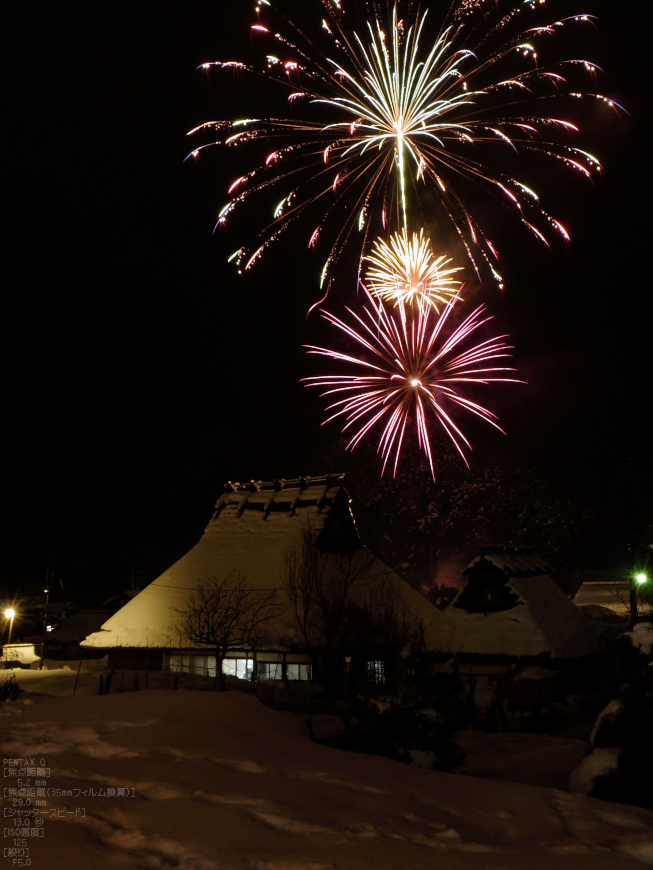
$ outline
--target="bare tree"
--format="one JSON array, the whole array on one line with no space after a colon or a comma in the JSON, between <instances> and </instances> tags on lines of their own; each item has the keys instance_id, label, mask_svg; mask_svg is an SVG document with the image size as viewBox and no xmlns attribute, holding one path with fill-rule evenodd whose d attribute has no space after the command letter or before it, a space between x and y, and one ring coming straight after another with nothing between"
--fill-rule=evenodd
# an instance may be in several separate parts
<instances>
[{"instance_id":1,"label":"bare tree","mask_svg":"<svg viewBox=\"0 0 653 870\"><path fill-rule=\"evenodd\" d=\"M368 551L361 547L341 553L322 553L316 544L317 532L308 526L303 532L300 544L288 550L285 555L284 579L286 588L303 640L308 648L331 646L341 633L348 604L351 602L354 589L360 587L368 577L374 558Z\"/></svg>"},{"instance_id":2,"label":"bare tree","mask_svg":"<svg viewBox=\"0 0 653 870\"><path fill-rule=\"evenodd\" d=\"M358 602L359 606L369 615L369 643L374 643L398 655L405 649L416 651L424 649L424 622L415 616L406 599L395 585L386 578L381 578L371 587L367 587Z\"/></svg>"},{"instance_id":3,"label":"bare tree","mask_svg":"<svg viewBox=\"0 0 653 870\"><path fill-rule=\"evenodd\" d=\"M653 602L650 598L650 593L645 587L638 590L632 580L630 585L616 583L609 589L614 598L613 603L620 602L624 609L624 614L630 614L632 619L634 613L633 602L633 594L637 605L637 611L640 616L646 616L653 613ZM611 604L606 605L610 608Z\"/></svg>"},{"instance_id":4,"label":"bare tree","mask_svg":"<svg viewBox=\"0 0 653 870\"><path fill-rule=\"evenodd\" d=\"M322 553L316 544L317 533L309 527L304 531L300 544L286 552L283 580L303 642L317 664L317 671L327 690L333 694L339 690L344 671L344 659L353 649L360 650L374 646L391 647L398 652L408 643L419 640L422 628L412 617L404 599L389 579L378 571L379 563L367 549L361 547L341 553Z\"/></svg>"},{"instance_id":5,"label":"bare tree","mask_svg":"<svg viewBox=\"0 0 653 870\"><path fill-rule=\"evenodd\" d=\"M254 590L249 587L246 576L236 571L232 571L221 578L211 577L197 583L195 591L185 608L175 610L180 618L179 628L190 644L202 644L215 648L216 668L221 692L226 689L226 679L223 669L223 663L229 650L256 647L263 639L265 627L278 616L280 611L276 590Z\"/></svg>"}]
</instances>

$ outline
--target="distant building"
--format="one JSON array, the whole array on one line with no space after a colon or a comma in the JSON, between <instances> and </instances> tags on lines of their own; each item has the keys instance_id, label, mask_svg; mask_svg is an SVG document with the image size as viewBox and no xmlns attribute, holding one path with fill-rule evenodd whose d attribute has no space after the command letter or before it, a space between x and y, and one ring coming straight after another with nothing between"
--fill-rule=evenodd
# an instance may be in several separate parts
<instances>
[{"instance_id":1,"label":"distant building","mask_svg":"<svg viewBox=\"0 0 653 870\"><path fill-rule=\"evenodd\" d=\"M28 667L40 660L39 656L35 654L35 648L33 643L13 643L2 646L2 656L0 656L0 666L5 668L24 667Z\"/></svg>"},{"instance_id":2,"label":"distant building","mask_svg":"<svg viewBox=\"0 0 653 870\"><path fill-rule=\"evenodd\" d=\"M600 635L577 607L559 588L550 577L551 569L530 547L487 546L479 548L479 553L463 572L468 581L437 623L437 638L441 649L472 656L504 656L519 659L543 656L553 659L567 659L588 656L599 651Z\"/></svg>"},{"instance_id":3,"label":"distant building","mask_svg":"<svg viewBox=\"0 0 653 870\"><path fill-rule=\"evenodd\" d=\"M573 602L580 607L607 608L618 616L626 616L630 614L630 582L623 579L622 575L615 572L595 571L588 571L586 576L576 594Z\"/></svg>"},{"instance_id":4,"label":"distant building","mask_svg":"<svg viewBox=\"0 0 653 870\"><path fill-rule=\"evenodd\" d=\"M47 650L48 657L56 659L55 650L71 655L76 654L80 642L94 631L99 631L102 625L113 612L109 610L97 611L87 611L83 610L76 613L51 629L46 636Z\"/></svg>"},{"instance_id":5,"label":"distant building","mask_svg":"<svg viewBox=\"0 0 653 870\"><path fill-rule=\"evenodd\" d=\"M130 589L122 592L107 599L102 602L103 609L112 614L116 612L136 596L140 590L136 589Z\"/></svg>"}]
</instances>

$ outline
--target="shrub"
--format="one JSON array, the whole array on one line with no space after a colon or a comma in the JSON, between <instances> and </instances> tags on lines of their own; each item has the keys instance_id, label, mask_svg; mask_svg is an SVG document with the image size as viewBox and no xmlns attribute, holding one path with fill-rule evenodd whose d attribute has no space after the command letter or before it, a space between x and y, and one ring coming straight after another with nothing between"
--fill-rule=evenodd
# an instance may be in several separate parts
<instances>
[{"instance_id":1,"label":"shrub","mask_svg":"<svg viewBox=\"0 0 653 870\"><path fill-rule=\"evenodd\" d=\"M14 673L10 678L3 681L0 685L0 701L3 702L7 700L16 700L24 691L16 681Z\"/></svg>"},{"instance_id":2,"label":"shrub","mask_svg":"<svg viewBox=\"0 0 653 870\"><path fill-rule=\"evenodd\" d=\"M610 748L619 750L617 766L607 774L597 777L590 795L605 800L640 806L653 810L653 792L651 788L651 772L653 768L653 747L651 739L653 732L653 674L647 674L639 684L626 690L614 710L601 718L592 743L595 749Z\"/></svg>"},{"instance_id":3,"label":"shrub","mask_svg":"<svg viewBox=\"0 0 653 870\"><path fill-rule=\"evenodd\" d=\"M452 773L464 760L465 754L452 738L452 729L435 710L421 710L403 705L392 705L380 712L376 704L363 706L356 714L357 723L353 730L353 747L356 751L381 755L406 763L413 762L412 752L427 753L433 758L431 769Z\"/></svg>"}]
</instances>

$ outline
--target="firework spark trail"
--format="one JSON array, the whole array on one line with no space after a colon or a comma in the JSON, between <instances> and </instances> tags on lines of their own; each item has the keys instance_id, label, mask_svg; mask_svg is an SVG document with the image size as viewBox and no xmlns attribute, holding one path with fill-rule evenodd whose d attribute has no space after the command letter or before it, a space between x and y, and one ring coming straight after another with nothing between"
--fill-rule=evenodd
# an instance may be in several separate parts
<instances>
[{"instance_id":1,"label":"firework spark trail","mask_svg":"<svg viewBox=\"0 0 653 870\"><path fill-rule=\"evenodd\" d=\"M593 98L615 108L615 103L602 95L584 93L576 87L575 72L596 74L597 66L579 58L539 67L537 44L569 25L591 23L591 16L577 15L539 24L542 3L505 2L506 13L484 0L455 0L439 22L408 2L380 12L381 4L310 0L318 12L313 29L296 27L269 0L259 0L253 36L276 45L277 54L267 53L265 70L237 61L206 63L201 68L236 69L258 74L287 87L290 105L311 103L319 119L272 118L206 122L190 132L216 131L216 139L196 146L193 157L212 144L239 148L256 141L269 141L274 147L265 160L230 185L231 198L219 214L218 225L224 224L235 208L268 189L283 189L284 195L253 245L245 245L234 254L239 270L249 268L292 223L315 214L316 225L308 231L312 248L326 229L331 231L330 249L321 280L325 283L330 267L359 228L361 257L379 229L408 229L408 209L426 190L434 194L459 235L476 270L489 268L496 281L502 280L495 267L498 252L468 204L468 181L509 207L528 230L546 244L551 231L569 240L566 228L543 209L537 193L517 179L491 168L482 155L506 147L518 153L538 152L589 178L601 169L597 158L565 141L579 130L573 122L546 113L547 102L561 98ZM427 23L436 25L435 34L428 32Z\"/></svg>"},{"instance_id":2,"label":"firework spark trail","mask_svg":"<svg viewBox=\"0 0 653 870\"><path fill-rule=\"evenodd\" d=\"M458 293L461 283L450 277L462 267L444 268L453 261L443 256L435 258L429 240L422 229L410 237L404 228L400 233L394 234L387 243L384 239L378 239L374 242L371 253L362 258L370 264L366 274L366 286L372 295L397 304L409 304L416 302L419 308L430 305L438 311L439 303L448 304L452 296Z\"/></svg>"},{"instance_id":3,"label":"firework spark trail","mask_svg":"<svg viewBox=\"0 0 653 870\"><path fill-rule=\"evenodd\" d=\"M315 346L307 346L308 351L348 365L354 370L350 374L313 376L303 379L308 386L327 387L321 396L341 396L326 409L333 412L324 423L341 417L345 420L343 431L353 428L354 434L347 446L351 450L376 427L381 427L378 449L383 458L383 474L390 459L394 456L394 474L397 469L408 424L414 419L419 445L426 455L434 480L435 470L430 430L431 419L440 424L467 464L464 447L471 449L471 444L453 417L457 407L472 413L501 431L496 415L483 406L460 394L458 384L487 384L497 382L523 382L505 375L516 369L502 365L487 364L510 356L511 346L504 343L504 335L494 337L468 348L463 347L470 336L492 318L484 316L484 306L479 306L449 333L449 318L461 297L454 296L439 314L431 305L409 310L402 304L389 307L383 300L364 291L368 300L361 315L347 307L351 320L344 320L326 311L321 311L322 316L358 346L360 356Z\"/></svg>"}]
</instances>

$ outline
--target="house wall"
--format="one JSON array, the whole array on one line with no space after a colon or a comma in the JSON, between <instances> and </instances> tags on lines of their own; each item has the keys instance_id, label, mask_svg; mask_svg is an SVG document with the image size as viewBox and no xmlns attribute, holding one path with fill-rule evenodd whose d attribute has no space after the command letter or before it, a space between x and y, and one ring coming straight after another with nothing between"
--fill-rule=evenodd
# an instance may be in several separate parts
<instances>
[{"instance_id":1,"label":"house wall","mask_svg":"<svg viewBox=\"0 0 653 870\"><path fill-rule=\"evenodd\" d=\"M108 650L108 662L110 670L124 669L125 670L136 670L157 671L163 668L164 650L153 648L130 648L120 647Z\"/></svg>"},{"instance_id":2,"label":"house wall","mask_svg":"<svg viewBox=\"0 0 653 870\"><path fill-rule=\"evenodd\" d=\"M312 676L311 656L304 653L289 653L274 651L258 651L232 650L226 655L223 667L225 674L243 679L256 680L274 680L303 681L310 680ZM182 650L180 651L165 651L163 655L163 668L173 673L190 673L212 677L217 677L216 656L200 650Z\"/></svg>"}]
</instances>

